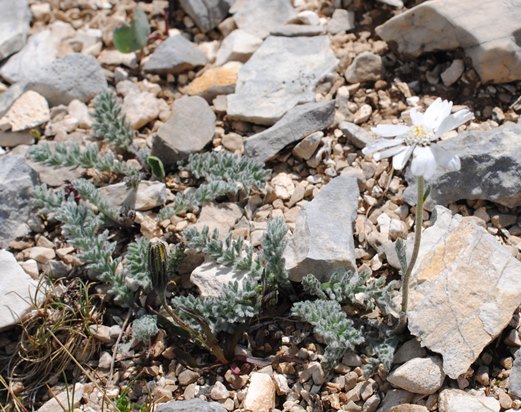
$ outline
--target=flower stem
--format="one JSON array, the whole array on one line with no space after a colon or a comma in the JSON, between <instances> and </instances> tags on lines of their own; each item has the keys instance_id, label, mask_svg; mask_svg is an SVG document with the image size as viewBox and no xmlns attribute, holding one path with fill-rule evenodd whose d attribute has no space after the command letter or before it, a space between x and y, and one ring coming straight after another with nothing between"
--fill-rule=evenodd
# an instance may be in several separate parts
<instances>
[{"instance_id":1,"label":"flower stem","mask_svg":"<svg viewBox=\"0 0 521 412\"><path fill-rule=\"evenodd\" d=\"M402 280L402 298L400 318L397 330L402 330L405 328L407 321L407 312L409 293L409 283L410 277L418 256L421 240L423 216L424 195L424 177L419 175L418 179L416 212L415 231L415 235L413 251L405 273Z\"/></svg>"}]
</instances>

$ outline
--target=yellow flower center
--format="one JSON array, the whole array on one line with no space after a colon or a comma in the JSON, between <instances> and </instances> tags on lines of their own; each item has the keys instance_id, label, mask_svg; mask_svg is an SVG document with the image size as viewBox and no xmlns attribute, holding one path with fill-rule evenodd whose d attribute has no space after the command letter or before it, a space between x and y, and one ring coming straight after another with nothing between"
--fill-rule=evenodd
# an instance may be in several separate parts
<instances>
[{"instance_id":1,"label":"yellow flower center","mask_svg":"<svg viewBox=\"0 0 521 412\"><path fill-rule=\"evenodd\" d=\"M433 136L433 132L421 125L417 125L409 128L409 131L405 137L405 143L408 145L415 145L426 146L430 145L432 136Z\"/></svg>"}]
</instances>

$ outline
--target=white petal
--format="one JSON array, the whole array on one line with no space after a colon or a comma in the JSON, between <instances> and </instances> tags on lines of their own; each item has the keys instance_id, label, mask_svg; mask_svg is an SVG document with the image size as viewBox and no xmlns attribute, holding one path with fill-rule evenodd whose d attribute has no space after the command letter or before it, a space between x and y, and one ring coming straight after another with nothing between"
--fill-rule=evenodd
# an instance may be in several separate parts
<instances>
[{"instance_id":1,"label":"white petal","mask_svg":"<svg viewBox=\"0 0 521 412\"><path fill-rule=\"evenodd\" d=\"M374 160L378 161L385 158L393 156L405 150L407 148L404 146L397 146L378 152L373 155Z\"/></svg>"},{"instance_id":2,"label":"white petal","mask_svg":"<svg viewBox=\"0 0 521 412\"><path fill-rule=\"evenodd\" d=\"M383 149L384 149L402 144L403 140L402 138L396 138L394 139L380 139L362 149L362 153L365 155L371 154Z\"/></svg>"},{"instance_id":3,"label":"white petal","mask_svg":"<svg viewBox=\"0 0 521 412\"><path fill-rule=\"evenodd\" d=\"M412 110L411 108L410 114L411 120L413 125L416 126L423 125L423 119L424 115L416 110L414 107Z\"/></svg>"},{"instance_id":4,"label":"white petal","mask_svg":"<svg viewBox=\"0 0 521 412\"><path fill-rule=\"evenodd\" d=\"M409 129L409 127L405 125L394 125L382 124L375 127L371 129L373 133L377 134L378 136L385 137L392 137L401 135L407 133Z\"/></svg>"},{"instance_id":5,"label":"white petal","mask_svg":"<svg viewBox=\"0 0 521 412\"><path fill-rule=\"evenodd\" d=\"M432 151L430 147L416 147L413 153L413 159L411 165L411 171L413 175L418 176L422 176L427 180L431 178L434 173L436 169L436 160Z\"/></svg>"},{"instance_id":6,"label":"white petal","mask_svg":"<svg viewBox=\"0 0 521 412\"><path fill-rule=\"evenodd\" d=\"M445 118L441 123L435 133L435 138L439 137L445 133L458 127L465 123L473 118L473 114L466 109L463 109Z\"/></svg>"},{"instance_id":7,"label":"white petal","mask_svg":"<svg viewBox=\"0 0 521 412\"><path fill-rule=\"evenodd\" d=\"M427 109L424 114L423 121L423 125L430 129L437 129L444 119L449 116L452 108L452 102L448 102L447 100L441 100L441 98L437 98Z\"/></svg>"},{"instance_id":8,"label":"white petal","mask_svg":"<svg viewBox=\"0 0 521 412\"><path fill-rule=\"evenodd\" d=\"M458 171L461 167L461 163L460 158L456 155L450 152L446 149L438 145L430 146L436 160L436 163L444 169L448 171Z\"/></svg>"},{"instance_id":9,"label":"white petal","mask_svg":"<svg viewBox=\"0 0 521 412\"><path fill-rule=\"evenodd\" d=\"M405 166L411 155L414 149L414 146L408 146L407 149L394 156L392 164L394 169L398 170L402 170L404 166Z\"/></svg>"}]
</instances>

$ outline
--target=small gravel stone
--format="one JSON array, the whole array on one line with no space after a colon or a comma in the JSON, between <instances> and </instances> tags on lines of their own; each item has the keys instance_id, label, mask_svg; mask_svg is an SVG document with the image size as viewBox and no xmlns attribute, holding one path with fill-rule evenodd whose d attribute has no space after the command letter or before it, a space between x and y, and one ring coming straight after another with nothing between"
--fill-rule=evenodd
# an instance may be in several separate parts
<instances>
[{"instance_id":1,"label":"small gravel stone","mask_svg":"<svg viewBox=\"0 0 521 412\"><path fill-rule=\"evenodd\" d=\"M230 394L229 392L222 382L217 381L213 386L211 390L210 391L210 397L214 400L220 401L228 398Z\"/></svg>"},{"instance_id":2,"label":"small gravel stone","mask_svg":"<svg viewBox=\"0 0 521 412\"><path fill-rule=\"evenodd\" d=\"M427 358L415 358L407 362L396 369L387 377L387 381L394 386L401 388L413 393L426 394L426 395L434 393L441 387L445 378L445 374L442 368L442 361L436 357L431 357Z\"/></svg>"},{"instance_id":3,"label":"small gravel stone","mask_svg":"<svg viewBox=\"0 0 521 412\"><path fill-rule=\"evenodd\" d=\"M253 372L250 378L250 384L244 402L243 407L258 412L270 412L275 406L275 398L276 392L274 383L269 375L263 373Z\"/></svg>"},{"instance_id":4,"label":"small gravel stone","mask_svg":"<svg viewBox=\"0 0 521 412\"><path fill-rule=\"evenodd\" d=\"M178 381L180 385L185 386L195 382L199 379L200 375L197 372L187 369L183 371L178 375Z\"/></svg>"}]
</instances>

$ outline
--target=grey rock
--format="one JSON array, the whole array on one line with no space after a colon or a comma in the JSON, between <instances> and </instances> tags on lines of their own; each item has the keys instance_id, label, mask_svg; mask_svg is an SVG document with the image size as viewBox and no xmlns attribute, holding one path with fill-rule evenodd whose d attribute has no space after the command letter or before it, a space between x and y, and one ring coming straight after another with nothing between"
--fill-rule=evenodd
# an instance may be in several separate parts
<instances>
[{"instance_id":1,"label":"grey rock","mask_svg":"<svg viewBox=\"0 0 521 412\"><path fill-rule=\"evenodd\" d=\"M355 12L343 9L336 9L333 13L332 17L329 21L327 25L327 31L332 34L344 33L347 31L352 31L355 27Z\"/></svg>"},{"instance_id":2,"label":"grey rock","mask_svg":"<svg viewBox=\"0 0 521 412\"><path fill-rule=\"evenodd\" d=\"M475 395L458 389L445 389L439 394L438 409L439 412L459 412L463 411L482 412L499 412L501 409L500 402L493 397L480 394Z\"/></svg>"},{"instance_id":3,"label":"grey rock","mask_svg":"<svg viewBox=\"0 0 521 412\"><path fill-rule=\"evenodd\" d=\"M264 162L272 158L287 145L293 143L302 139L313 132L320 131L330 126L334 121L334 101L325 101L327 102L309 103L297 106L289 111L276 123L271 127L263 131L248 138L244 145L246 155L257 159Z\"/></svg>"},{"instance_id":4,"label":"grey rock","mask_svg":"<svg viewBox=\"0 0 521 412\"><path fill-rule=\"evenodd\" d=\"M514 360L513 364L508 380L508 386L509 392L517 397L521 397L521 349L518 349L514 356Z\"/></svg>"},{"instance_id":5,"label":"grey rock","mask_svg":"<svg viewBox=\"0 0 521 412\"><path fill-rule=\"evenodd\" d=\"M227 412L226 408L220 404L216 402L209 402L198 399L194 399L190 400L185 400L173 401L165 403L158 405L155 411L158 412L195 412L193 411L202 412Z\"/></svg>"},{"instance_id":6,"label":"grey rock","mask_svg":"<svg viewBox=\"0 0 521 412\"><path fill-rule=\"evenodd\" d=\"M12 0L0 0L0 9L2 12L0 15L0 61L21 49L25 44L30 27L31 15L27 0L18 0L13 2Z\"/></svg>"},{"instance_id":7,"label":"grey rock","mask_svg":"<svg viewBox=\"0 0 521 412\"><path fill-rule=\"evenodd\" d=\"M36 172L30 168L23 157L18 155L9 154L0 156L0 247L6 247L9 241L24 233L25 229L23 229L29 217L29 213L31 209L31 194L34 186L38 184L38 178Z\"/></svg>"},{"instance_id":8,"label":"grey rock","mask_svg":"<svg viewBox=\"0 0 521 412\"><path fill-rule=\"evenodd\" d=\"M0 69L0 75L5 79L11 83L23 82L24 83L30 81L48 65L56 59L60 44L65 38L73 36L75 32L73 27L67 23L56 21L45 29L31 36L22 50L11 57L8 60Z\"/></svg>"},{"instance_id":9,"label":"grey rock","mask_svg":"<svg viewBox=\"0 0 521 412\"><path fill-rule=\"evenodd\" d=\"M415 395L405 390L396 389L392 389L387 391L384 398L377 411L378 412L386 412L390 411L392 407L398 405L408 403L412 401Z\"/></svg>"},{"instance_id":10,"label":"grey rock","mask_svg":"<svg viewBox=\"0 0 521 412\"><path fill-rule=\"evenodd\" d=\"M300 142L296 145L292 151L293 155L301 159L308 160L312 157L319 145L325 134L321 131L312 133L307 136Z\"/></svg>"},{"instance_id":11,"label":"grey rock","mask_svg":"<svg viewBox=\"0 0 521 412\"><path fill-rule=\"evenodd\" d=\"M270 32L271 35L280 36L290 37L307 36L316 36L324 33L324 29L320 26L312 25L286 24L277 27Z\"/></svg>"},{"instance_id":12,"label":"grey rock","mask_svg":"<svg viewBox=\"0 0 521 412\"><path fill-rule=\"evenodd\" d=\"M262 7L259 7L258 0L242 0L234 6L234 19L238 27L258 37L263 38L267 37L271 31L286 23L290 19L296 16L296 12L291 4L290 0L263 0Z\"/></svg>"},{"instance_id":13,"label":"grey rock","mask_svg":"<svg viewBox=\"0 0 521 412\"><path fill-rule=\"evenodd\" d=\"M335 177L325 186L312 201L304 205L297 219L295 231L284 252L289 278L294 281L301 281L304 276L311 273L318 277L323 281L328 279L335 270L346 269L356 270L353 234L353 223L358 205L359 189L356 178L349 175Z\"/></svg>"},{"instance_id":14,"label":"grey rock","mask_svg":"<svg viewBox=\"0 0 521 412\"><path fill-rule=\"evenodd\" d=\"M466 372L485 347L501 333L510 321L515 310L521 303L521 285L518 280L521 269L521 264L508 249L482 227L478 225L473 217L452 216L451 211L438 205L432 217L433 225L423 231L421 244L417 262L411 275L408 310L408 326L411 334L419 338L423 346L443 356L443 370L450 377L454 379Z\"/></svg>"},{"instance_id":15,"label":"grey rock","mask_svg":"<svg viewBox=\"0 0 521 412\"><path fill-rule=\"evenodd\" d=\"M218 239L224 240L233 228L235 224L241 217L243 213L240 207L234 203L210 203L202 207L198 220L194 227L200 231L206 226L209 230L209 234L217 230L218 234Z\"/></svg>"},{"instance_id":16,"label":"grey rock","mask_svg":"<svg viewBox=\"0 0 521 412\"><path fill-rule=\"evenodd\" d=\"M339 124L339 128L350 143L358 149L362 149L366 146L372 143L376 140L375 136L370 132L355 124L347 121L344 121Z\"/></svg>"},{"instance_id":17,"label":"grey rock","mask_svg":"<svg viewBox=\"0 0 521 412\"><path fill-rule=\"evenodd\" d=\"M230 33L223 41L217 54L215 64L219 66L229 61L235 61L246 62L255 51L259 48L262 43L262 39L244 30L238 29Z\"/></svg>"},{"instance_id":18,"label":"grey rock","mask_svg":"<svg viewBox=\"0 0 521 412\"><path fill-rule=\"evenodd\" d=\"M211 261L207 261L193 270L190 277L190 280L199 290L201 297L216 297L220 295L225 285L231 282L237 281L241 287L243 279L248 275L249 271L240 271L228 266L221 265Z\"/></svg>"},{"instance_id":19,"label":"grey rock","mask_svg":"<svg viewBox=\"0 0 521 412\"><path fill-rule=\"evenodd\" d=\"M397 350L393 358L393 363L397 364L404 363L414 358L421 358L427 355L427 351L421 347L419 341L415 338L414 338L407 341L400 346Z\"/></svg>"},{"instance_id":20,"label":"grey rock","mask_svg":"<svg viewBox=\"0 0 521 412\"><path fill-rule=\"evenodd\" d=\"M169 38L160 44L143 66L144 71L154 73L163 74L170 73L177 74L191 69L195 67L205 65L207 60L203 52L197 48L197 46L185 38L181 35L176 35Z\"/></svg>"},{"instance_id":21,"label":"grey rock","mask_svg":"<svg viewBox=\"0 0 521 412\"><path fill-rule=\"evenodd\" d=\"M452 202L462 199L480 199L489 200L511 208L521 206L521 140L519 136L521 132L521 124L506 124L498 128L488 131L473 131L464 133L456 137L438 143L438 147L458 155L461 160L461 170L454 172L445 172L438 169L434 176L428 182L432 190L426 203L426 208L431 209L436 205L447 205ZM416 178L407 170L406 177L408 186L404 193L404 199L411 205L416 203Z\"/></svg>"},{"instance_id":22,"label":"grey rock","mask_svg":"<svg viewBox=\"0 0 521 412\"><path fill-rule=\"evenodd\" d=\"M30 145L34 143L34 138L29 131L22 131L20 132L0 132L0 147L15 147L19 145Z\"/></svg>"},{"instance_id":23,"label":"grey rock","mask_svg":"<svg viewBox=\"0 0 521 412\"><path fill-rule=\"evenodd\" d=\"M374 81L380 79L383 67L382 60L380 56L369 51L365 51L357 55L351 64L346 70L345 75L346 80L350 83L354 83L370 81Z\"/></svg>"},{"instance_id":24,"label":"grey rock","mask_svg":"<svg viewBox=\"0 0 521 412\"><path fill-rule=\"evenodd\" d=\"M229 95L227 111L229 118L248 121L260 124L271 125L281 118L286 112L298 104L314 101L315 97L314 88L324 76L336 67L338 61L331 50L327 36L305 37L284 37L270 36L243 66L240 71L235 94Z\"/></svg>"},{"instance_id":25,"label":"grey rock","mask_svg":"<svg viewBox=\"0 0 521 412\"><path fill-rule=\"evenodd\" d=\"M164 204L167 198L168 192L164 183L151 181L142 180L139 184L137 191L127 189L126 184L122 182L102 187L98 191L111 207L117 210L124 205L129 207L138 211L144 211L149 210Z\"/></svg>"},{"instance_id":26,"label":"grey rock","mask_svg":"<svg viewBox=\"0 0 521 412\"><path fill-rule=\"evenodd\" d=\"M185 11L194 21L197 26L204 32L206 32L214 28L227 16L230 5L227 1L223 0L180 0L180 5Z\"/></svg>"},{"instance_id":27,"label":"grey rock","mask_svg":"<svg viewBox=\"0 0 521 412\"><path fill-rule=\"evenodd\" d=\"M495 82L499 83L510 82L521 79L521 45L518 34L520 29L521 11L519 1L500 1L490 0L482 1L478 8L474 0L433 0L418 5L394 17L375 29L376 33L387 42L395 42L400 53L415 57L425 52L463 48L483 82Z\"/></svg>"},{"instance_id":28,"label":"grey rock","mask_svg":"<svg viewBox=\"0 0 521 412\"><path fill-rule=\"evenodd\" d=\"M0 116L3 116L19 97L24 93L25 89L25 84L21 83L18 83L11 86L4 92L0 94Z\"/></svg>"},{"instance_id":29,"label":"grey rock","mask_svg":"<svg viewBox=\"0 0 521 412\"><path fill-rule=\"evenodd\" d=\"M45 97L51 106L55 106L61 104L67 104L76 99L84 102L88 102L97 95L107 89L107 83L102 68L96 59L91 55L80 53L75 53L67 55L61 59L54 60L53 62L46 66L31 79L27 86L27 90L33 90Z\"/></svg>"},{"instance_id":30,"label":"grey rock","mask_svg":"<svg viewBox=\"0 0 521 412\"><path fill-rule=\"evenodd\" d=\"M166 167L174 167L178 161L187 158L190 153L194 153L203 149L212 139L214 134L216 117L206 100L198 96L185 96L175 101L172 110L172 114L168 121L159 129L157 135L154 137L152 147L152 155L157 156L161 159ZM193 121L197 118L197 122Z\"/></svg>"},{"instance_id":31,"label":"grey rock","mask_svg":"<svg viewBox=\"0 0 521 412\"><path fill-rule=\"evenodd\" d=\"M22 268L11 253L0 249L0 266L2 269L2 279L0 283L0 295L2 302L0 305L0 331L16 324L23 315L33 308L32 301L38 283L30 277ZM0 209L0 226L1 224L1 215L2 211ZM2 230L2 234L7 233Z\"/></svg>"},{"instance_id":32,"label":"grey rock","mask_svg":"<svg viewBox=\"0 0 521 412\"><path fill-rule=\"evenodd\" d=\"M411 392L425 395L429 395L434 393L440 389L445 378L445 374L442 369L442 360L438 357L429 357L425 358L415 358L408 361L390 373L386 380L394 386Z\"/></svg>"}]
</instances>

